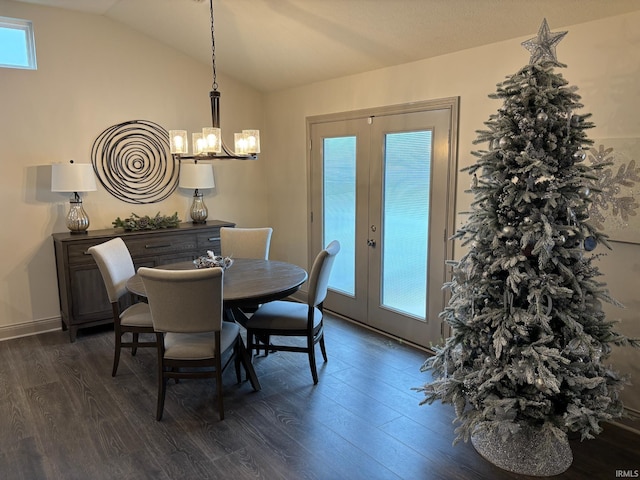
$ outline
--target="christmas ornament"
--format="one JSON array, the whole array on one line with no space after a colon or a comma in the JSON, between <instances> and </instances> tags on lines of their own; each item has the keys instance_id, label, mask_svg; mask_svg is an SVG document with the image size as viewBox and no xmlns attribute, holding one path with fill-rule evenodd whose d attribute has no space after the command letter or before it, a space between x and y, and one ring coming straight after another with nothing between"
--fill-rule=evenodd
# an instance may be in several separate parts
<instances>
[{"instance_id":1,"label":"christmas ornament","mask_svg":"<svg viewBox=\"0 0 640 480\"><path fill-rule=\"evenodd\" d=\"M505 149L510 145L510 141L508 137L504 136L506 137L501 137L498 143L499 147L503 149Z\"/></svg>"},{"instance_id":2,"label":"christmas ornament","mask_svg":"<svg viewBox=\"0 0 640 480\"><path fill-rule=\"evenodd\" d=\"M545 112L541 112L537 114L536 119L539 123L543 123L547 122L548 118L548 116Z\"/></svg>"},{"instance_id":3,"label":"christmas ornament","mask_svg":"<svg viewBox=\"0 0 640 480\"><path fill-rule=\"evenodd\" d=\"M523 221L524 225L528 225L526 226L532 225L533 221L533 219L531 217L527 216L528 217L524 217Z\"/></svg>"},{"instance_id":4,"label":"christmas ornament","mask_svg":"<svg viewBox=\"0 0 640 480\"><path fill-rule=\"evenodd\" d=\"M531 54L529 63L532 65L544 62L545 61L551 61L557 63L556 51L555 47L568 32L568 31L551 33L546 18L545 18L540 26L537 37L524 41L521 45L527 49Z\"/></svg>"},{"instance_id":5,"label":"christmas ornament","mask_svg":"<svg viewBox=\"0 0 640 480\"><path fill-rule=\"evenodd\" d=\"M556 244L560 246L564 245L566 242L566 238L564 235L560 235L556 240Z\"/></svg>"},{"instance_id":6,"label":"christmas ornament","mask_svg":"<svg viewBox=\"0 0 640 480\"><path fill-rule=\"evenodd\" d=\"M510 238L514 236L515 234L515 228L512 226L506 226L502 228L502 235L507 238Z\"/></svg>"},{"instance_id":7,"label":"christmas ornament","mask_svg":"<svg viewBox=\"0 0 640 480\"><path fill-rule=\"evenodd\" d=\"M593 236L589 236L584 239L584 249L587 251L592 251L596 248L597 244L597 240Z\"/></svg>"},{"instance_id":8,"label":"christmas ornament","mask_svg":"<svg viewBox=\"0 0 640 480\"><path fill-rule=\"evenodd\" d=\"M578 149L573 155L573 157L574 161L579 162L584 161L586 157L586 153L581 149Z\"/></svg>"},{"instance_id":9,"label":"christmas ornament","mask_svg":"<svg viewBox=\"0 0 640 480\"><path fill-rule=\"evenodd\" d=\"M584 198L588 198L591 194L589 187L585 186L583 186L579 188L578 192L580 196Z\"/></svg>"}]
</instances>

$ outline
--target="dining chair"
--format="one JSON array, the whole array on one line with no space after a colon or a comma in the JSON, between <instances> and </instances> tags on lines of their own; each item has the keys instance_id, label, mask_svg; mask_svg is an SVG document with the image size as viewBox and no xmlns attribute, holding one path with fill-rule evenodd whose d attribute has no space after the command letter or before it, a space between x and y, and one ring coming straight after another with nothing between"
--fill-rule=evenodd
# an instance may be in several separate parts
<instances>
[{"instance_id":1,"label":"dining chair","mask_svg":"<svg viewBox=\"0 0 640 480\"><path fill-rule=\"evenodd\" d=\"M220 234L221 254L224 258L228 256L238 258L251 258L268 260L271 238L273 231L271 227L248 228L220 227ZM239 309L244 315L248 315L254 312L258 307L254 305L245 305ZM243 325L243 318L238 319Z\"/></svg>"},{"instance_id":2,"label":"dining chair","mask_svg":"<svg viewBox=\"0 0 640 480\"><path fill-rule=\"evenodd\" d=\"M267 339L268 351L265 347L265 356L270 351L283 351L307 353L314 384L318 384L318 377L315 356L315 345L319 342L324 362L328 362L324 340L323 321L323 302L326 298L330 274L336 256L341 248L338 241L334 240L316 256L311 271L308 282L308 292L306 304L293 301L279 300L263 304L257 310L246 322L247 336L247 350L252 354L253 350L261 347L256 342L256 338L271 339L275 336L298 337L304 337L306 341L305 345L287 345L270 343Z\"/></svg>"},{"instance_id":3,"label":"dining chair","mask_svg":"<svg viewBox=\"0 0 640 480\"><path fill-rule=\"evenodd\" d=\"M146 290L158 347L158 394L156 420L162 420L168 379L215 378L218 409L220 421L224 419L222 384L222 373L231 362L235 359L236 377L240 383L240 359L238 353L240 338L240 328L236 323L223 321L223 270L218 267L188 270L166 270L155 268L141 267L138 271Z\"/></svg>"},{"instance_id":4,"label":"dining chair","mask_svg":"<svg viewBox=\"0 0 640 480\"><path fill-rule=\"evenodd\" d=\"M139 334L154 334L149 306L146 302L140 302L134 303L125 309L121 310L121 300L128 292L126 288L126 281L135 274L135 270L132 258L126 244L119 236L106 242L91 247L87 250L93 257L100 271L112 309L115 337L115 347L112 374L115 378L118 369L121 349L130 347L132 355L136 354L138 347L157 347L156 341L140 341ZM127 333L131 334L131 341L123 341L122 336Z\"/></svg>"},{"instance_id":5,"label":"dining chair","mask_svg":"<svg viewBox=\"0 0 640 480\"><path fill-rule=\"evenodd\" d=\"M220 227L220 233L221 255L224 257L228 256L238 258L254 258L267 260L269 255L270 243L273 229L269 227L257 228L244 228Z\"/></svg>"}]
</instances>

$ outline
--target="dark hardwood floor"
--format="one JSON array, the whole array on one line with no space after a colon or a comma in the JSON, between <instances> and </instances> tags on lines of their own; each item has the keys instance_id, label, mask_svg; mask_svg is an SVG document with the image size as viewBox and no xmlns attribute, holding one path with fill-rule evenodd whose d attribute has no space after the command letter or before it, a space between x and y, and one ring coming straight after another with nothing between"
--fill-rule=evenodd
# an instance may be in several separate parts
<instances>
[{"instance_id":1,"label":"dark hardwood floor","mask_svg":"<svg viewBox=\"0 0 640 480\"><path fill-rule=\"evenodd\" d=\"M204 380L169 382L163 421L155 421L156 392L155 351L142 348L135 357L123 351L117 378L110 377L113 349L113 332L105 327L81 332L74 344L68 342L68 332L55 332L0 342L0 479L271 479L516 479L531 478L502 471L479 456L469 442L452 446L454 409L444 405L418 406L423 395L410 389L425 382L427 376L418 370L427 354L338 318L327 318L326 335L329 363L319 363L320 384L313 386L306 355L283 352L256 358L255 365L263 390L254 393L247 381L237 385L232 367L224 374L225 421L219 421L215 407L213 382ZM617 470L640 470L640 435L607 423L604 432L595 440L572 443L574 463L559 479L615 479Z\"/></svg>"}]
</instances>

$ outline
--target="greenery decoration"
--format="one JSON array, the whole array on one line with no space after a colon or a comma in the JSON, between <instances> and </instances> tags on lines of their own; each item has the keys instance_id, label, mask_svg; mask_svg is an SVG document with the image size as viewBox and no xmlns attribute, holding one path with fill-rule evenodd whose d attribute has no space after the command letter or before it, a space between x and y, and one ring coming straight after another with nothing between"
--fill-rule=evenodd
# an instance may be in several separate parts
<instances>
[{"instance_id":1,"label":"greenery decoration","mask_svg":"<svg viewBox=\"0 0 640 480\"><path fill-rule=\"evenodd\" d=\"M172 216L160 215L159 211L153 218L147 215L143 216L140 216L134 213L129 217L123 220L118 216L112 223L115 228L123 228L128 231L153 230L167 228L174 228L178 226L181 221L176 211Z\"/></svg>"}]
</instances>

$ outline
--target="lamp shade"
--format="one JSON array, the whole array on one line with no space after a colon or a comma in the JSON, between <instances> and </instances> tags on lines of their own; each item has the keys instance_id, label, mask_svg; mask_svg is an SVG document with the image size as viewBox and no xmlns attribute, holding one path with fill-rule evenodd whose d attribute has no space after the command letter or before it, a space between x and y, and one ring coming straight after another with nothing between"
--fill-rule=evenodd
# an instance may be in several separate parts
<instances>
[{"instance_id":1,"label":"lamp shade","mask_svg":"<svg viewBox=\"0 0 640 480\"><path fill-rule=\"evenodd\" d=\"M56 192L84 192L97 190L94 172L93 168L91 164L72 163L66 164L56 164L52 165L51 191Z\"/></svg>"},{"instance_id":2,"label":"lamp shade","mask_svg":"<svg viewBox=\"0 0 640 480\"><path fill-rule=\"evenodd\" d=\"M179 181L179 187L191 189L203 189L215 187L212 166L209 164L183 163L180 168Z\"/></svg>"}]
</instances>

